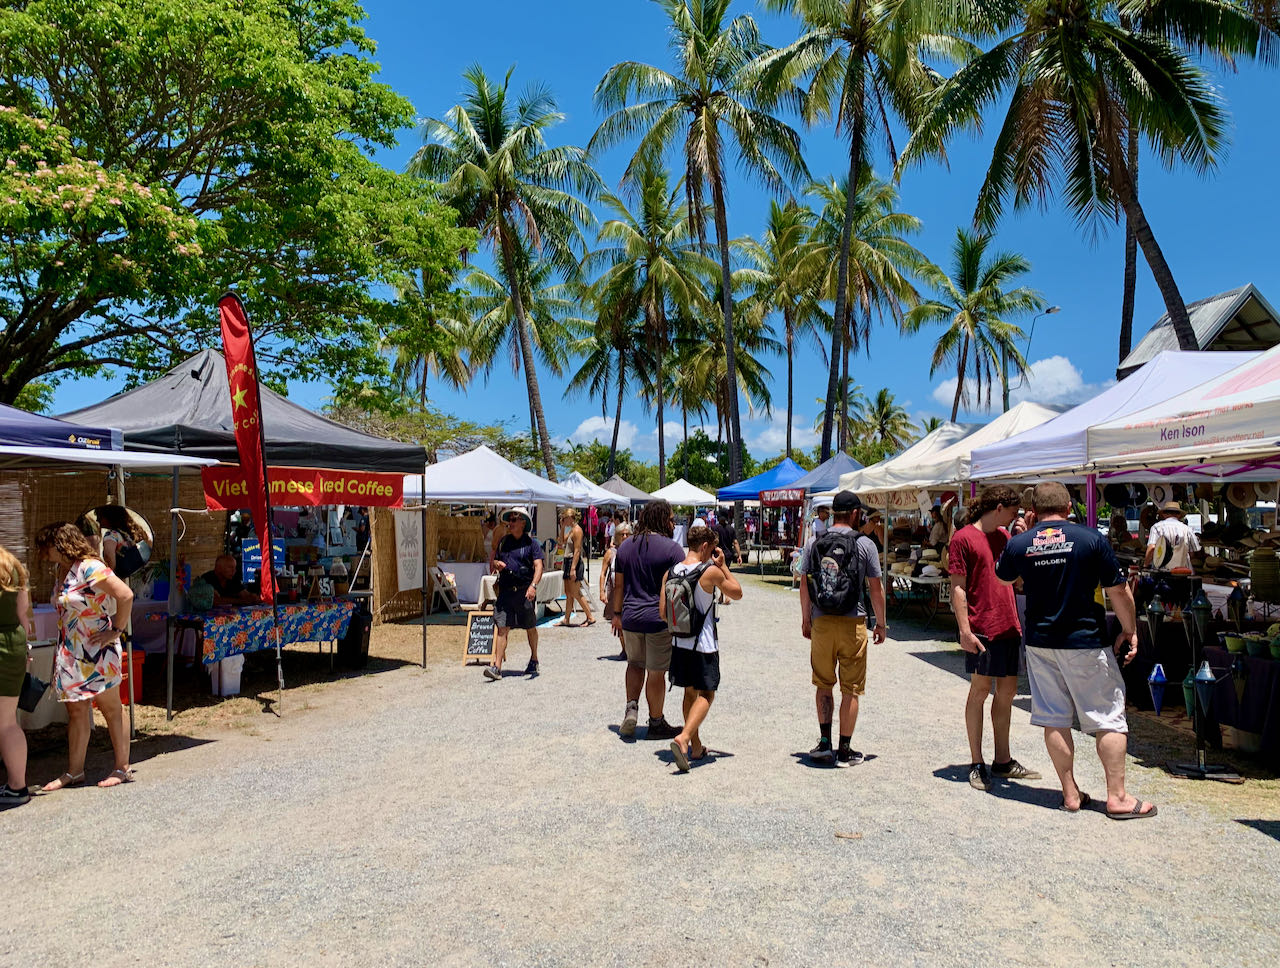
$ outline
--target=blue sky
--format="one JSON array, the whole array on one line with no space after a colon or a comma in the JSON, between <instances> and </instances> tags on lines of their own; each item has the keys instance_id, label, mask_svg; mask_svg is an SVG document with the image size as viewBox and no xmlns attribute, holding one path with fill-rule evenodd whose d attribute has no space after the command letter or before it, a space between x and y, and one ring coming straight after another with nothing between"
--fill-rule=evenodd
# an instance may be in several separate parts
<instances>
[{"instance_id":1,"label":"blue sky","mask_svg":"<svg viewBox=\"0 0 1280 968\"><path fill-rule=\"evenodd\" d=\"M411 100L419 116L440 116L459 99L462 70L477 61L493 76L516 64L515 86L537 80L550 84L567 119L549 135L558 143L586 144L599 122L590 97L606 68L626 58L671 67L660 8L648 0L556 0L538 3L493 0L479 7L428 0L366 0L366 30L377 43L383 81ZM1184 170L1166 172L1145 152L1140 186L1149 219L1187 302L1252 281L1274 302L1280 301L1275 227L1280 221L1280 192L1274 172L1280 137L1274 122L1280 75L1246 65L1237 73L1216 75L1235 122L1232 144L1216 174L1206 180ZM1115 369L1122 274L1122 230L1093 242L1056 208L1011 215L999 228L997 246L1025 253L1034 268L1027 280L1063 311L1038 321L1029 356L1036 372L1023 398L1056 403L1076 403L1111 380ZM924 220L916 245L945 267L956 226L968 223L989 155L990 138L956 142L947 168L935 163L909 171L902 180L900 208ZM905 338L887 327L872 334L870 357L851 362L851 371L868 392L887 385L914 415L949 414L950 398L942 374L929 378L930 333ZM490 380L460 393L436 386L433 404L476 421L513 419L516 429L527 425L527 398L522 382L497 366ZM608 438L597 400L563 397L563 381L542 374L543 397L552 434L558 439ZM825 372L811 348L796 360L796 443L810 445L816 398L825 391ZM754 455L764 457L782 450L785 406L785 363L776 360L774 418L744 416L744 435ZM735 235L759 232L770 199L759 186L735 173L729 189L729 230ZM818 177L847 170L847 152L828 128L802 131L810 170ZM623 442L644 458L656 454L655 421L633 400L624 406ZM121 380L94 380L65 385L57 391L56 411L92 403L119 388ZM1160 296L1140 258L1134 342L1164 310ZM762 13L752 2L740 2L735 10L756 16L768 41L780 46L797 36L794 22ZM420 142L418 131L407 130L398 148L378 156L389 167L402 168ZM596 159L605 181L615 188L629 154L629 146ZM324 386L302 386L292 396L304 404L319 407L328 393Z\"/></svg>"}]
</instances>

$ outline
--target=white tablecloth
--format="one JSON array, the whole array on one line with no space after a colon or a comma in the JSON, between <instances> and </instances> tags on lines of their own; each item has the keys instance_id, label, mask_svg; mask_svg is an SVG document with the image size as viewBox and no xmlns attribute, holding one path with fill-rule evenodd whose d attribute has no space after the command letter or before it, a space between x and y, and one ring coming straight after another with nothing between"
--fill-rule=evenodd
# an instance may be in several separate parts
<instances>
[{"instance_id":1,"label":"white tablecloth","mask_svg":"<svg viewBox=\"0 0 1280 968\"><path fill-rule=\"evenodd\" d=\"M481 583L488 573L488 564L483 562L464 562L438 561L437 565L443 572L453 574L456 582L458 599L460 602L473 603L480 601Z\"/></svg>"},{"instance_id":2,"label":"white tablecloth","mask_svg":"<svg viewBox=\"0 0 1280 968\"><path fill-rule=\"evenodd\" d=\"M564 595L563 572L553 571L544 574L538 584L536 601L541 604L556 601ZM496 600L496 575L489 575L482 578L478 603L483 606Z\"/></svg>"}]
</instances>

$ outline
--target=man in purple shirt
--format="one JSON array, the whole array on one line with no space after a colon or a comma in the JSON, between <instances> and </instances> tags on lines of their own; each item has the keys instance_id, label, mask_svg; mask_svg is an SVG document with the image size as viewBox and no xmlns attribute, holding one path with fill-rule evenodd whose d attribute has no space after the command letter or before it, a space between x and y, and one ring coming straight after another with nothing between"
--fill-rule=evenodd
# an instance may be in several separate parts
<instances>
[{"instance_id":1,"label":"man in purple shirt","mask_svg":"<svg viewBox=\"0 0 1280 968\"><path fill-rule=\"evenodd\" d=\"M616 554L612 605L614 634L623 640L627 658L625 685L627 700L620 732L623 737L634 736L637 725L639 697L643 686L649 710L647 739L672 739L680 733L680 729L667 723L664 717L665 676L671 660L672 637L659 613L659 602L663 575L674 565L684 561L685 551L671 538L675 518L669 503L659 500L647 504L639 514L633 535L620 546Z\"/></svg>"}]
</instances>

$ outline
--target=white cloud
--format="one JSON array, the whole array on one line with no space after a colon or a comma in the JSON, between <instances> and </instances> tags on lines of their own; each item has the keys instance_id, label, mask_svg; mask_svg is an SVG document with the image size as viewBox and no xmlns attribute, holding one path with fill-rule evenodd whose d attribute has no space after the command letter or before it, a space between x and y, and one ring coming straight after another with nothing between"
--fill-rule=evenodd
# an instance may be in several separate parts
<instances>
[{"instance_id":1,"label":"white cloud","mask_svg":"<svg viewBox=\"0 0 1280 968\"><path fill-rule=\"evenodd\" d=\"M1080 370L1065 356L1056 355L1030 363L1029 374L1020 382L1016 377L1011 380L1010 401L1012 405L1028 400L1043 404L1072 406L1090 399L1111 385L1112 380L1094 384L1086 383ZM962 413L984 414L999 410L1001 405L999 378L992 390L990 408L985 406L985 392L980 404L973 381L969 381L969 405L962 404ZM944 381L934 389L932 396L937 403L949 409L954 400L957 384L956 377Z\"/></svg>"},{"instance_id":2,"label":"white cloud","mask_svg":"<svg viewBox=\"0 0 1280 968\"><path fill-rule=\"evenodd\" d=\"M567 439L569 443L587 443L594 440L608 445L611 443L614 425L613 419L599 416L594 416L583 420L572 434ZM619 426L618 446L620 450L630 448L636 439L638 432L636 425L629 420L622 420Z\"/></svg>"},{"instance_id":3,"label":"white cloud","mask_svg":"<svg viewBox=\"0 0 1280 968\"><path fill-rule=\"evenodd\" d=\"M749 421L743 429L743 436L749 452L758 459L776 455L785 449L786 441L786 417L784 413L775 413L771 419L756 421ZM792 422L792 449L807 449L817 445L821 439L820 433L814 431L812 419L795 413Z\"/></svg>"}]
</instances>

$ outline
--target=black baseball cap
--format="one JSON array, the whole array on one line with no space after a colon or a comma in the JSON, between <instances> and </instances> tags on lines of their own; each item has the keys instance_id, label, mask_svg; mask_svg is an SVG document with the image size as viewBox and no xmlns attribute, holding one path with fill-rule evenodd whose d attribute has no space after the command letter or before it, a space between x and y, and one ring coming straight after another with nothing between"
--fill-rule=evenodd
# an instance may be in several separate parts
<instances>
[{"instance_id":1,"label":"black baseball cap","mask_svg":"<svg viewBox=\"0 0 1280 968\"><path fill-rule=\"evenodd\" d=\"M855 493L847 490L842 490L835 495L832 504L833 513L840 513L853 511L862 509L863 505L861 501Z\"/></svg>"}]
</instances>

